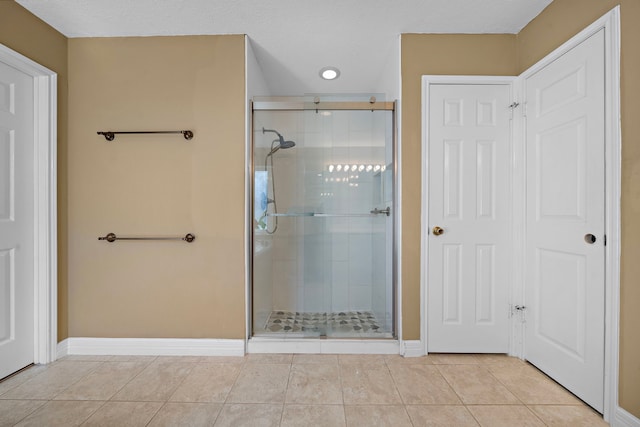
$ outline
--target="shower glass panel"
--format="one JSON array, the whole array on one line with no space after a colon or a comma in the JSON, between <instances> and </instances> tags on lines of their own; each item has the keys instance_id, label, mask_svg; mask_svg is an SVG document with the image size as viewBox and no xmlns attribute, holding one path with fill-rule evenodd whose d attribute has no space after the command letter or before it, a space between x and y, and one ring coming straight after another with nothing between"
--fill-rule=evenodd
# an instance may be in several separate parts
<instances>
[{"instance_id":1,"label":"shower glass panel","mask_svg":"<svg viewBox=\"0 0 640 427\"><path fill-rule=\"evenodd\" d=\"M394 210L394 110L275 110L253 109L253 180L254 192L253 221L252 316L253 336L288 338L322 337L333 338L392 338L394 334L393 226Z\"/></svg>"}]
</instances>

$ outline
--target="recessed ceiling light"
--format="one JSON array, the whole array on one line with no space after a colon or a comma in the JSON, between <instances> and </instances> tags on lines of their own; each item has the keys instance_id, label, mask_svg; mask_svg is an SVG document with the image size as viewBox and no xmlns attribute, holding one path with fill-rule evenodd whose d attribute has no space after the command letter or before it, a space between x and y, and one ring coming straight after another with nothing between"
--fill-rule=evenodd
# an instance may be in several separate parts
<instances>
[{"instance_id":1,"label":"recessed ceiling light","mask_svg":"<svg viewBox=\"0 0 640 427\"><path fill-rule=\"evenodd\" d=\"M334 67L325 67L320 70L320 75L323 79L328 80L333 80L339 77L340 75L340 70Z\"/></svg>"}]
</instances>

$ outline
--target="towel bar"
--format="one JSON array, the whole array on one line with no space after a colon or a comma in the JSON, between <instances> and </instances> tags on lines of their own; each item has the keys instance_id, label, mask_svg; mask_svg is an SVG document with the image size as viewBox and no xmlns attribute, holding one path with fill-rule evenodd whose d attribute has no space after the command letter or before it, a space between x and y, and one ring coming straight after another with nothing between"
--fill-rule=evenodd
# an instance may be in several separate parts
<instances>
[{"instance_id":1,"label":"towel bar","mask_svg":"<svg viewBox=\"0 0 640 427\"><path fill-rule=\"evenodd\" d=\"M186 140L191 140L194 135L192 131L188 130L182 130L178 131L98 131L97 134L99 135L103 135L107 141L113 141L116 134L182 134Z\"/></svg>"},{"instance_id":2,"label":"towel bar","mask_svg":"<svg viewBox=\"0 0 640 427\"><path fill-rule=\"evenodd\" d=\"M98 240L105 240L108 242L113 242L117 240L180 240L185 241L189 243L193 242L195 239L195 235L190 233L187 234L183 237L117 237L115 233L108 233L106 236L98 237Z\"/></svg>"}]
</instances>

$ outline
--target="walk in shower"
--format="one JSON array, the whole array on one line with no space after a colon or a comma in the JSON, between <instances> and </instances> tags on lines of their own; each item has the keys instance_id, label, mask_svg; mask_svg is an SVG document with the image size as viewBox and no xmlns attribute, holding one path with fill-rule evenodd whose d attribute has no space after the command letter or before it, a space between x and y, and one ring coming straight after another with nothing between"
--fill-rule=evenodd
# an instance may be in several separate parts
<instances>
[{"instance_id":1,"label":"walk in shower","mask_svg":"<svg viewBox=\"0 0 640 427\"><path fill-rule=\"evenodd\" d=\"M318 97L254 100L252 119L252 164L253 206L251 313L252 336L282 338L393 338L395 334L395 241L395 136L394 103L377 101L368 95L365 100L318 99Z\"/></svg>"}]
</instances>

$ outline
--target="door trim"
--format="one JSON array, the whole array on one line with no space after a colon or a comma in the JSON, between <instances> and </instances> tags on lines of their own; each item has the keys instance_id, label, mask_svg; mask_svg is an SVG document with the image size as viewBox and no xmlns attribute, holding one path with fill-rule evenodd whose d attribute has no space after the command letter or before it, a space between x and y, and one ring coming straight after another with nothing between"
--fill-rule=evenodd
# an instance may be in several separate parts
<instances>
[{"instance_id":1,"label":"door trim","mask_svg":"<svg viewBox=\"0 0 640 427\"><path fill-rule=\"evenodd\" d=\"M55 361L57 352L57 170L57 74L26 57L0 44L0 61L34 78L34 194L34 322L34 363L41 364Z\"/></svg>"},{"instance_id":2,"label":"door trim","mask_svg":"<svg viewBox=\"0 0 640 427\"><path fill-rule=\"evenodd\" d=\"M619 5L610 11L556 49L518 76L517 88L521 100L524 89L524 80L543 68L599 31L604 29L605 37L605 153L605 229L607 241L605 252L605 342L604 373L604 421L610 421L620 409L618 405L619 345L620 252L620 234L621 160L620 99L620 28ZM515 267L524 273L524 228L518 230L514 249L520 264ZM520 133L515 140L515 164L525 165L524 134ZM515 187L525 189L525 176L523 170L516 175ZM514 206L524 227L524 196L519 206ZM524 295L524 277L521 273L515 293ZM524 358L524 347L520 346L513 355ZM524 342L523 328L520 328L520 342Z\"/></svg>"},{"instance_id":3,"label":"door trim","mask_svg":"<svg viewBox=\"0 0 640 427\"><path fill-rule=\"evenodd\" d=\"M514 83L517 77L505 76L467 76L445 75L422 75L422 166L422 175L421 179L422 187L421 207L422 229L421 233L420 284L420 308L421 314L420 341L423 354L428 354L427 339L427 303L426 299L428 286L428 261L429 218L428 214L429 184L428 180L429 172L429 152L428 148L429 140L429 119L428 102L430 98L430 89L431 85L443 84L478 85L482 84L491 85L510 85L511 95L513 99ZM512 185L509 192L510 199L513 200L513 188ZM510 348L512 348L514 340L510 337ZM513 125L510 139L513 140ZM510 288L509 301L512 301ZM512 175L513 171L511 169L508 174ZM508 312L506 306L505 316ZM514 272L509 272L511 277Z\"/></svg>"}]
</instances>

